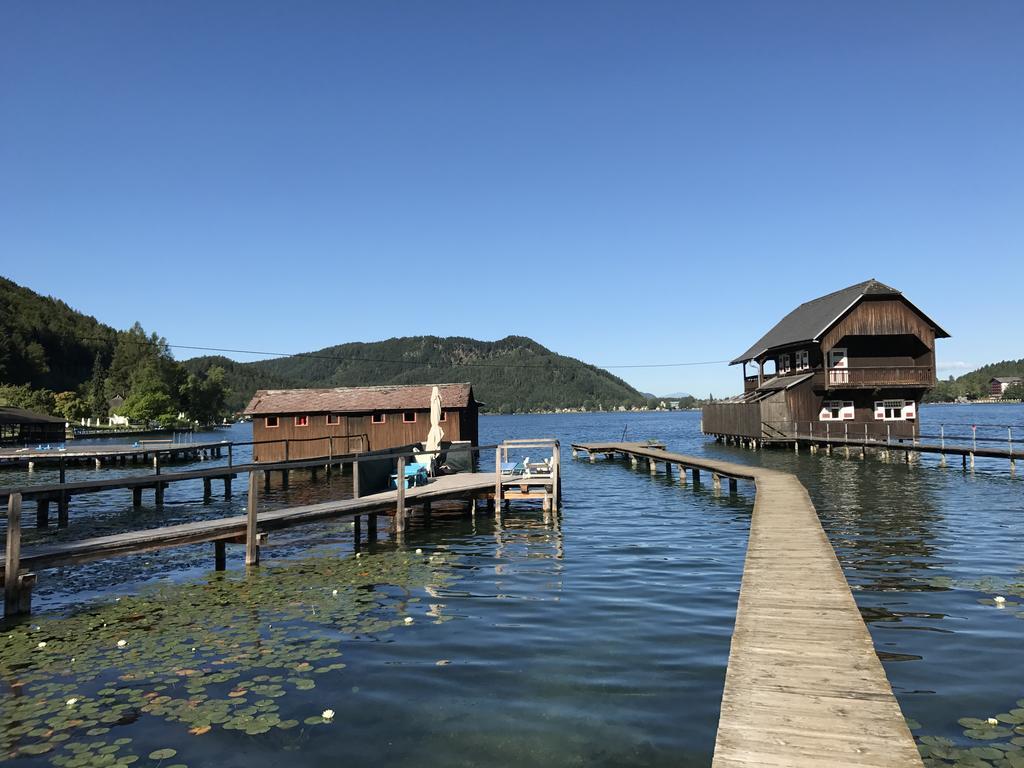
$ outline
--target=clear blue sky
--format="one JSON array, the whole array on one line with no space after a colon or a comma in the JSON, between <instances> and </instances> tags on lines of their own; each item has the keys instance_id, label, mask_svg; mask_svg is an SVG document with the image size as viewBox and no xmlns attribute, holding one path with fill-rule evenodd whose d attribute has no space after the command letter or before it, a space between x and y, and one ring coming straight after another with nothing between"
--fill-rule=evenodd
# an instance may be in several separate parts
<instances>
[{"instance_id":1,"label":"clear blue sky","mask_svg":"<svg viewBox=\"0 0 1024 768\"><path fill-rule=\"evenodd\" d=\"M872 276L898 287L954 335L939 345L940 375L998 359L1024 356L1021 327L1024 265L1024 2L984 2L580 2L155 3L129 2L4 3L0 9L0 273L122 328L138 320L173 343L300 352L336 343L426 333L490 339L525 334L562 353L605 365L718 360L736 355L799 302ZM615 371L643 390L727 394L740 390L739 369L713 365Z\"/></svg>"}]
</instances>

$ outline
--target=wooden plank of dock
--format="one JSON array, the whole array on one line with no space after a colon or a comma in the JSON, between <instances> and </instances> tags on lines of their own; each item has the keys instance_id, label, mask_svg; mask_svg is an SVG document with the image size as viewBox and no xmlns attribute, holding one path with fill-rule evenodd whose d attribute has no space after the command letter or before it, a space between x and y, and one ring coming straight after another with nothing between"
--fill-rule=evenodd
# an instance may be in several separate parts
<instances>
[{"instance_id":1,"label":"wooden plank of dock","mask_svg":"<svg viewBox=\"0 0 1024 768\"><path fill-rule=\"evenodd\" d=\"M248 522L247 514L230 517L161 527L38 547L21 554L20 563L22 569L40 569L196 543L235 539L245 536ZM259 513L257 519L260 532L287 528L330 519L347 518L367 514L394 514L398 493L393 490L354 499L331 501ZM460 497L494 489L494 473L468 473L438 477L429 484L405 490L406 503L416 503ZM0 560L1 571L6 560Z\"/></svg>"},{"instance_id":2,"label":"wooden plank of dock","mask_svg":"<svg viewBox=\"0 0 1024 768\"><path fill-rule=\"evenodd\" d=\"M804 487L793 474L676 454L627 443L575 444L572 448L598 454L623 453L732 477L754 479L756 495L720 714L713 764L714 768L750 768L760 766L799 768L845 768L852 766L887 768L920 768L923 764L834 551Z\"/></svg>"}]
</instances>

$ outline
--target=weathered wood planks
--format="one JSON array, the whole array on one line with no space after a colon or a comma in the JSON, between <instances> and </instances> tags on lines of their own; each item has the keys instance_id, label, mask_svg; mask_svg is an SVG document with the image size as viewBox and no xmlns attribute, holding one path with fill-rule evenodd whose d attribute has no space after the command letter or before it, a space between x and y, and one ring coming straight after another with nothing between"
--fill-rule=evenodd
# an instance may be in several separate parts
<instances>
[{"instance_id":1,"label":"weathered wood planks","mask_svg":"<svg viewBox=\"0 0 1024 768\"><path fill-rule=\"evenodd\" d=\"M756 495L721 708L713 762L714 768L751 768L761 766L780 768L920 768L923 764L838 561L804 487L792 474L666 452L629 443L575 444L573 450L604 454L614 452L639 456L731 478L750 479L756 483Z\"/></svg>"}]
</instances>

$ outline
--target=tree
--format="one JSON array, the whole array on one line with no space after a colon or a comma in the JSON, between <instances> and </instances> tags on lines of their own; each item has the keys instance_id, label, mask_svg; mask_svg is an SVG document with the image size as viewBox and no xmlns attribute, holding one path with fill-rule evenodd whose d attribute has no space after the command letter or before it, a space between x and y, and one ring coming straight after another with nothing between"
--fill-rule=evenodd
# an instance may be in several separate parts
<instances>
[{"instance_id":1,"label":"tree","mask_svg":"<svg viewBox=\"0 0 1024 768\"><path fill-rule=\"evenodd\" d=\"M42 389L36 390L27 385L0 385L0 406L20 408L48 415L54 415L57 411L55 397L53 391Z\"/></svg>"},{"instance_id":2,"label":"tree","mask_svg":"<svg viewBox=\"0 0 1024 768\"><path fill-rule=\"evenodd\" d=\"M162 424L173 424L177 417L177 400L164 374L163 367L158 359L151 358L142 363L141 367L132 374L130 381L130 391L122 408L123 414L131 420L146 423L159 420Z\"/></svg>"},{"instance_id":3,"label":"tree","mask_svg":"<svg viewBox=\"0 0 1024 768\"><path fill-rule=\"evenodd\" d=\"M65 418L68 422L75 422L89 415L89 408L85 401L82 400L76 392L66 391L55 395L55 402L56 412Z\"/></svg>"},{"instance_id":4,"label":"tree","mask_svg":"<svg viewBox=\"0 0 1024 768\"><path fill-rule=\"evenodd\" d=\"M1010 386L1003 392L1002 397L1003 400L1024 400L1024 384L1015 384Z\"/></svg>"},{"instance_id":5,"label":"tree","mask_svg":"<svg viewBox=\"0 0 1024 768\"><path fill-rule=\"evenodd\" d=\"M209 368L202 376L193 373L188 375L180 389L182 409L188 414L189 418L208 424L218 421L226 412L226 404L225 370L219 366Z\"/></svg>"}]
</instances>

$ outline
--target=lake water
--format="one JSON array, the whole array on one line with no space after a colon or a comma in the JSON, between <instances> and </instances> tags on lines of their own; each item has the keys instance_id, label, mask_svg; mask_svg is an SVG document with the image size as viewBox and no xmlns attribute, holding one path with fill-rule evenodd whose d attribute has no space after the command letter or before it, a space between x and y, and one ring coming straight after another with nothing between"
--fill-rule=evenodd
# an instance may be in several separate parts
<instances>
[{"instance_id":1,"label":"lake water","mask_svg":"<svg viewBox=\"0 0 1024 768\"><path fill-rule=\"evenodd\" d=\"M272 534L261 568L246 578L239 550L230 547L227 573L212 572L212 545L187 547L41 573L31 621L6 626L0 638L0 753L28 765L275 765L285 750L296 764L478 765L707 766L710 762L753 498L746 483L735 498L631 470L628 463L571 461L570 441L658 438L674 450L793 470L807 486L846 572L900 703L934 752L985 765L1017 756L1013 721L968 739L957 719L1008 714L1024 695L1024 575L1024 487L1003 462L980 460L973 474L926 457L911 466L775 450L755 452L716 444L699 434L699 413L482 416L481 442L526 436L562 439L564 508L556 525L546 525L540 510L512 509L499 528L485 515L435 514L429 528L415 520L402 548L385 540L354 558L349 524L335 523ZM202 505L199 483L171 486L163 509L132 510L128 491L75 498L68 530L26 531L26 544L232 514L244 509L244 494ZM923 429L982 424L1024 428L1022 406L929 406L921 410ZM297 474L288 490L274 489L265 501L280 507L349 493L349 476L311 483ZM967 756L944 745L943 737L964 748L1004 748ZM216 433L224 439L249 439L247 425ZM0 484L21 483L26 473L6 471Z\"/></svg>"}]
</instances>

